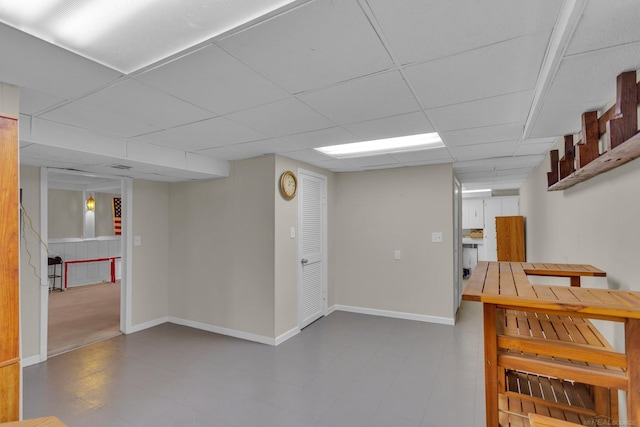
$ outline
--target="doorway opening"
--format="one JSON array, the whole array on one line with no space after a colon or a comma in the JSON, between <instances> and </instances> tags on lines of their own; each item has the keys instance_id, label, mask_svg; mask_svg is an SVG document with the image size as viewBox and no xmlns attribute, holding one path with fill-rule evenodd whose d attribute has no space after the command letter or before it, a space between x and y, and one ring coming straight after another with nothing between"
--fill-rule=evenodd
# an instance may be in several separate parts
<instances>
[{"instance_id":1,"label":"doorway opening","mask_svg":"<svg viewBox=\"0 0 640 427\"><path fill-rule=\"evenodd\" d=\"M119 335L126 331L130 321L129 312L127 255L128 251L127 215L131 190L131 180L124 178L101 176L64 170L41 168L41 227L43 240L47 242L48 252L43 255L43 262L47 260L45 267L48 272L48 286L43 288L41 296L41 360L99 341Z\"/></svg>"}]
</instances>

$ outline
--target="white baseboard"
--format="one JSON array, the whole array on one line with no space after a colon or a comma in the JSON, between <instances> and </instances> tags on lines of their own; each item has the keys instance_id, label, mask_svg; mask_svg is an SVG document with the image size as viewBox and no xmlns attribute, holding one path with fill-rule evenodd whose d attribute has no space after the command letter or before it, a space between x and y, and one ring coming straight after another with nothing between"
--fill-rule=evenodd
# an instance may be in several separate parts
<instances>
[{"instance_id":1,"label":"white baseboard","mask_svg":"<svg viewBox=\"0 0 640 427\"><path fill-rule=\"evenodd\" d=\"M128 334L135 333L140 331L154 327L160 325L169 321L169 317L165 316L165 317L158 318L150 321L135 325L132 325L131 329L126 333Z\"/></svg>"},{"instance_id":2,"label":"white baseboard","mask_svg":"<svg viewBox=\"0 0 640 427\"><path fill-rule=\"evenodd\" d=\"M455 325L455 319L451 318L435 316L423 315L412 313L400 312L358 307L335 304L332 308L334 310L357 313L402 319L449 325Z\"/></svg>"},{"instance_id":3,"label":"white baseboard","mask_svg":"<svg viewBox=\"0 0 640 427\"><path fill-rule=\"evenodd\" d=\"M173 317L170 316L168 321L176 324L190 327L216 333L246 340L274 346L276 345L276 339L274 338L263 336L242 331L216 326L194 321Z\"/></svg>"},{"instance_id":4,"label":"white baseboard","mask_svg":"<svg viewBox=\"0 0 640 427\"><path fill-rule=\"evenodd\" d=\"M336 310L336 305L332 305L334 306L329 307L327 311L327 314L325 315L330 315L332 313Z\"/></svg>"},{"instance_id":5,"label":"white baseboard","mask_svg":"<svg viewBox=\"0 0 640 427\"><path fill-rule=\"evenodd\" d=\"M30 356L32 357L22 358L21 361L21 366L22 368L37 364L42 362L40 355Z\"/></svg>"},{"instance_id":6,"label":"white baseboard","mask_svg":"<svg viewBox=\"0 0 640 427\"><path fill-rule=\"evenodd\" d=\"M277 346L282 343L293 337L302 331L297 326L275 338L275 346Z\"/></svg>"}]
</instances>

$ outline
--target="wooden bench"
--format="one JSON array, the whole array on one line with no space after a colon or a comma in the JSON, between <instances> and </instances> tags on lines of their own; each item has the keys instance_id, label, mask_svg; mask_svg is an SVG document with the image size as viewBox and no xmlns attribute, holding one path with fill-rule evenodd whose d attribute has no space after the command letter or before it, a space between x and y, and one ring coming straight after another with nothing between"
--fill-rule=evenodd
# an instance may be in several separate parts
<instances>
[{"instance_id":1,"label":"wooden bench","mask_svg":"<svg viewBox=\"0 0 640 427\"><path fill-rule=\"evenodd\" d=\"M528 413L539 413L566 421L587 424L598 418L617 421L617 389L627 390L627 420L638 425L640 416L640 293L602 289L579 288L579 276L605 276L604 272L591 266L577 265L480 262L477 266L463 294L463 299L483 302L485 338L485 361L487 416L487 426L529 426ZM625 322L626 354L616 352L587 318ZM527 275L542 275L575 278L571 280L572 287L536 285L530 284ZM574 394L554 395L554 386ZM546 396L542 392L543 383L550 388ZM526 376L528 388L519 386ZM548 399L559 395L560 399Z\"/></svg>"}]
</instances>

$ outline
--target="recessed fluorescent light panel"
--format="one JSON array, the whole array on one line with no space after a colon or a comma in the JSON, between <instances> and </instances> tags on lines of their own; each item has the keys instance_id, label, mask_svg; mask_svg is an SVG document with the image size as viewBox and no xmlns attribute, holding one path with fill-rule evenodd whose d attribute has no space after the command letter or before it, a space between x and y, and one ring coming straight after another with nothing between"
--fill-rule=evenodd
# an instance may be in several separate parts
<instances>
[{"instance_id":1,"label":"recessed fluorescent light panel","mask_svg":"<svg viewBox=\"0 0 640 427\"><path fill-rule=\"evenodd\" d=\"M142 0L0 0L0 22L4 23L114 69L124 73L129 73L190 48L277 10L293 2L293 0L186 0L176 1Z\"/></svg>"},{"instance_id":2,"label":"recessed fluorescent light panel","mask_svg":"<svg viewBox=\"0 0 640 427\"><path fill-rule=\"evenodd\" d=\"M445 146L438 133L430 133L368 141L315 148L315 150L319 151L329 156L340 159L363 157L386 154L400 153L446 147Z\"/></svg>"}]
</instances>

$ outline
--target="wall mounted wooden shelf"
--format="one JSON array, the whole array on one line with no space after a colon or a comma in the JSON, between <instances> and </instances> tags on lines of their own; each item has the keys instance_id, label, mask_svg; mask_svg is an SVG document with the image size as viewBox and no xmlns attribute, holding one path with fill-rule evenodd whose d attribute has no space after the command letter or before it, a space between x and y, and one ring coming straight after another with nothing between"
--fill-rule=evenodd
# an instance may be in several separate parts
<instances>
[{"instance_id":1,"label":"wall mounted wooden shelf","mask_svg":"<svg viewBox=\"0 0 640 427\"><path fill-rule=\"evenodd\" d=\"M608 171L637 158L640 157L640 133L636 135L615 148L602 154L585 166L575 171L556 183L548 187L548 191L564 190L589 179L595 176Z\"/></svg>"},{"instance_id":2,"label":"wall mounted wooden shelf","mask_svg":"<svg viewBox=\"0 0 640 427\"><path fill-rule=\"evenodd\" d=\"M572 135L565 135L565 145L564 156L560 159L558 150L550 151L551 172L547 173L548 191L555 191L567 189L579 183L640 157L640 134L638 130L637 108L640 102L640 85L637 81L635 70L617 75L617 93L615 105L599 117L596 111L586 112L582 115L582 139L574 145ZM603 153L599 154L599 140L605 134L607 150Z\"/></svg>"}]
</instances>

